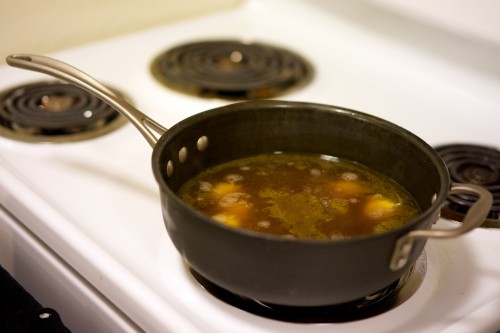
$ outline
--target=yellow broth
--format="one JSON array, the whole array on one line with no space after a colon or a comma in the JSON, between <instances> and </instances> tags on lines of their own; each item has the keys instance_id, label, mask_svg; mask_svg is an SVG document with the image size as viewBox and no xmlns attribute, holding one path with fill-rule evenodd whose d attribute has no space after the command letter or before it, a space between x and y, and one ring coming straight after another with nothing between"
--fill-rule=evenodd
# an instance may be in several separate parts
<instances>
[{"instance_id":1,"label":"yellow broth","mask_svg":"<svg viewBox=\"0 0 500 333\"><path fill-rule=\"evenodd\" d=\"M402 225L421 213L418 205L406 190L390 179L362 165L333 157L305 154L277 153L256 156L227 162L204 171L184 184L178 191L178 195L191 206L216 220L229 226L300 239L334 239L386 231Z\"/></svg>"}]
</instances>

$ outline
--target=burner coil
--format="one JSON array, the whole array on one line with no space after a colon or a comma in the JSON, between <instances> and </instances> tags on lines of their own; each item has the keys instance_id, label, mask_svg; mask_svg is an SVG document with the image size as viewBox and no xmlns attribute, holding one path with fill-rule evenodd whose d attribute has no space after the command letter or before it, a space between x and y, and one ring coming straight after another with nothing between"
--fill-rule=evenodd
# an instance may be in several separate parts
<instances>
[{"instance_id":1,"label":"burner coil","mask_svg":"<svg viewBox=\"0 0 500 333\"><path fill-rule=\"evenodd\" d=\"M481 186L485 188L491 192L493 196L493 204L488 216L489 226L494 226L499 227L500 215L500 150L490 147L476 145L462 144L438 146L435 149L441 157L447 166L449 171L451 180L458 183L469 183ZM462 217L467 212L469 208L478 198L473 195L464 193L459 195L452 195L448 197L448 204L447 209L454 213L450 218Z\"/></svg>"},{"instance_id":2,"label":"burner coil","mask_svg":"<svg viewBox=\"0 0 500 333\"><path fill-rule=\"evenodd\" d=\"M259 43L248 44L236 41L208 41L185 44L171 49L159 55L154 61L151 68L154 77L168 87L181 92L202 97L210 97L226 99L261 99L275 97L293 88L297 88L308 82L312 75L312 68L309 63L297 54L281 48Z\"/></svg>"},{"instance_id":3,"label":"burner coil","mask_svg":"<svg viewBox=\"0 0 500 333\"><path fill-rule=\"evenodd\" d=\"M6 137L22 141L39 142L77 141L97 136L108 132L127 122L115 110L98 98L75 86L57 81L42 81L30 84L18 86L0 93L0 134Z\"/></svg>"}]
</instances>

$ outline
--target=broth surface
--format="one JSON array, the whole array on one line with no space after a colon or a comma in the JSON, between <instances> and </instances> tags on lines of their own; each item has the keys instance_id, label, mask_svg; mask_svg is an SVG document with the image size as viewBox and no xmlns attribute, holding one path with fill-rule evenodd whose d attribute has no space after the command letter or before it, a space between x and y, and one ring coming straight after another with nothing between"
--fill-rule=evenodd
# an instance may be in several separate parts
<instances>
[{"instance_id":1,"label":"broth surface","mask_svg":"<svg viewBox=\"0 0 500 333\"><path fill-rule=\"evenodd\" d=\"M402 225L421 213L418 205L405 189L390 179L359 164L332 157L307 154L276 153L262 155L231 161L205 170L184 184L178 191L178 195L192 207L220 222L230 226L294 238L309 239L333 239L386 231Z\"/></svg>"}]
</instances>

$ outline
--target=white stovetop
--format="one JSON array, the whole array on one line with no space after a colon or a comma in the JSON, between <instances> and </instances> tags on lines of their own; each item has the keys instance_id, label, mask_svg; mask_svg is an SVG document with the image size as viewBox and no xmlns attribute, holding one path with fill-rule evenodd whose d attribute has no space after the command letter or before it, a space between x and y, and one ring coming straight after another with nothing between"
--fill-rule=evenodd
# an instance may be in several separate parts
<instances>
[{"instance_id":1,"label":"white stovetop","mask_svg":"<svg viewBox=\"0 0 500 333\"><path fill-rule=\"evenodd\" d=\"M133 126L128 125L104 137L83 142L66 144L27 144L0 138L0 198L2 204L105 296L147 332L303 332L357 332L367 329L374 332L439 332L475 310L500 298L500 230L481 229L455 240L430 241L427 247L428 271L425 281L414 297L396 309L374 318L345 324L305 325L283 323L258 317L230 307L208 295L192 281L168 237L163 224L158 192L150 166L151 148ZM466 41L357 3L318 1L262 1L254 0L234 9L52 54L126 93L137 107L167 127L194 113L227 103L186 96L163 87L151 77L148 66L156 54L178 44L193 40L231 38L270 43L294 50L311 61L316 71L315 78L308 86L282 98L290 100L325 103L347 107L374 114L403 126L433 145L463 142L500 146L500 65L494 46ZM0 89L48 77L42 75L4 66L0 70ZM497 317L481 321L482 325L499 325ZM470 321L456 323L460 329L466 328ZM451 222L439 221L444 226Z\"/></svg>"}]
</instances>

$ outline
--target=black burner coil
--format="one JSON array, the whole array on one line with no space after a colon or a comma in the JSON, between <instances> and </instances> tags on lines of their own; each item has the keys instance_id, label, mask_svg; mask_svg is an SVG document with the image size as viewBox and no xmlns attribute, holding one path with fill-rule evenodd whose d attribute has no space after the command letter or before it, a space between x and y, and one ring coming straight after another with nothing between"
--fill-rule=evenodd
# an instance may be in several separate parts
<instances>
[{"instance_id":1,"label":"black burner coil","mask_svg":"<svg viewBox=\"0 0 500 333\"><path fill-rule=\"evenodd\" d=\"M40 81L17 86L0 93L0 135L14 139L33 142L40 141L48 142L57 141L76 141L97 136L109 132L124 123L121 116L112 108L100 99L78 87L58 81Z\"/></svg>"},{"instance_id":2,"label":"black burner coil","mask_svg":"<svg viewBox=\"0 0 500 333\"><path fill-rule=\"evenodd\" d=\"M203 97L217 98L233 100L238 99L261 99L274 97L283 94L293 88L298 88L309 82L312 76L312 68L306 60L297 54L285 49L261 43L246 43L228 40L220 41L207 41L184 44L166 51L159 55L152 64L151 69L154 76L158 81L175 90L188 94Z\"/></svg>"},{"instance_id":3,"label":"black burner coil","mask_svg":"<svg viewBox=\"0 0 500 333\"><path fill-rule=\"evenodd\" d=\"M469 183L481 186L490 191L493 196L493 205L488 215L489 225L494 224L498 226L500 215L500 150L496 148L484 146L467 144L455 144L436 147L435 149L444 161L448 168L452 182L461 183ZM464 193L457 195L452 195L448 197L448 204L444 215L447 213L453 214L452 218L463 216L477 199L474 195Z\"/></svg>"}]
</instances>

